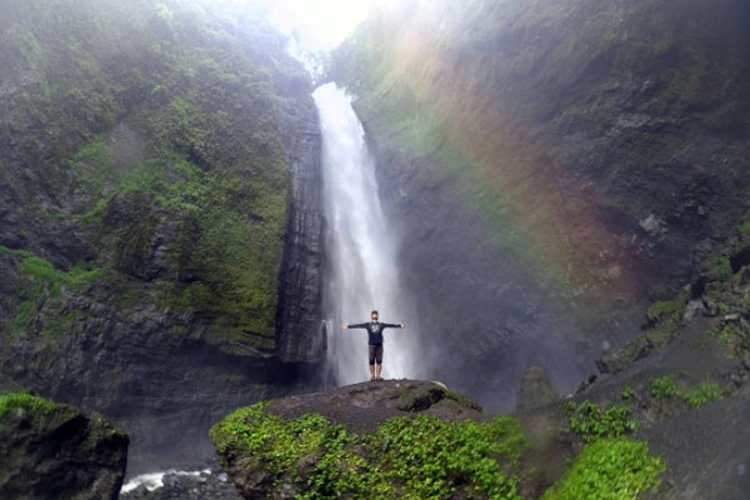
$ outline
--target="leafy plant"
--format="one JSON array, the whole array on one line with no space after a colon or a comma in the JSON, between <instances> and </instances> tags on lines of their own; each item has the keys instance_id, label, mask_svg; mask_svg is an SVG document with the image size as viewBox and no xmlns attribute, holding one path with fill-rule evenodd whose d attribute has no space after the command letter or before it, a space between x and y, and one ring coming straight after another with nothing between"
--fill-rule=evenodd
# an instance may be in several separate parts
<instances>
[{"instance_id":1,"label":"leafy plant","mask_svg":"<svg viewBox=\"0 0 750 500\"><path fill-rule=\"evenodd\" d=\"M620 395L622 400L626 400L626 401L630 399L635 395L635 391L629 386L626 385L626 386Z\"/></svg>"},{"instance_id":2,"label":"leafy plant","mask_svg":"<svg viewBox=\"0 0 750 500\"><path fill-rule=\"evenodd\" d=\"M567 403L564 408L565 413L569 421L568 426L563 430L578 434L587 442L603 437L614 437L621 436L627 432L633 432L637 427L637 422L628 420L630 409L624 406L615 405L609 407L603 412L597 404L589 401L585 401L579 404L572 402Z\"/></svg>"},{"instance_id":3,"label":"leafy plant","mask_svg":"<svg viewBox=\"0 0 750 500\"><path fill-rule=\"evenodd\" d=\"M587 446L564 477L543 496L543 500L580 500L584 499L613 500L638 499L641 494L649 491L656 492L661 484L659 477L666 469L663 459L650 454L647 443L622 439L598 439Z\"/></svg>"},{"instance_id":4,"label":"leafy plant","mask_svg":"<svg viewBox=\"0 0 750 500\"><path fill-rule=\"evenodd\" d=\"M670 375L651 379L649 383L649 392L651 396L658 399L669 398L678 395L678 390L675 378L674 376Z\"/></svg>"},{"instance_id":5,"label":"leafy plant","mask_svg":"<svg viewBox=\"0 0 750 500\"><path fill-rule=\"evenodd\" d=\"M650 393L655 399L677 397L683 400L689 408L696 408L702 406L723 397L723 392L719 384L714 381L704 381L694 387L684 390L679 390L674 376L669 375L663 377L651 379L650 384Z\"/></svg>"},{"instance_id":6,"label":"leafy plant","mask_svg":"<svg viewBox=\"0 0 750 500\"><path fill-rule=\"evenodd\" d=\"M723 397L723 393L718 383L714 381L705 381L693 388L681 393L681 396L688 406L692 408L697 408L705 405L713 401L719 400Z\"/></svg>"},{"instance_id":7,"label":"leafy plant","mask_svg":"<svg viewBox=\"0 0 750 500\"><path fill-rule=\"evenodd\" d=\"M246 456L258 461L253 465L269 470L279 482L282 477L291 477L300 485L297 498L310 500L347 496L359 498L447 498L464 488L497 499L520 499L517 489L518 478L511 473L520 467L520 460L530 444L515 418L504 416L482 423L471 421L447 422L432 417L394 418L385 422L374 434L360 435L352 434L320 415L310 414L291 421L286 421L267 412L267 402L236 411L211 429L211 437L221 455ZM298 465L302 459L313 464L301 475Z\"/></svg>"}]
</instances>

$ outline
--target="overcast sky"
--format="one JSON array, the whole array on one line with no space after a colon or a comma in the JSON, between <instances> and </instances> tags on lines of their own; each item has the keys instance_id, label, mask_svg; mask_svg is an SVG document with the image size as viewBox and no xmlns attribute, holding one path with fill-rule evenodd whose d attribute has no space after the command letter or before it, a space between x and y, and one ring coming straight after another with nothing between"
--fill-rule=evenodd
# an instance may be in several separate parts
<instances>
[{"instance_id":1,"label":"overcast sky","mask_svg":"<svg viewBox=\"0 0 750 500\"><path fill-rule=\"evenodd\" d=\"M309 50L325 49L335 47L366 17L371 8L396 4L400 0L203 0L207 1L219 1L241 6L250 4L263 6L269 12L269 19L274 26L284 33L290 35L295 32L299 34L302 44Z\"/></svg>"}]
</instances>

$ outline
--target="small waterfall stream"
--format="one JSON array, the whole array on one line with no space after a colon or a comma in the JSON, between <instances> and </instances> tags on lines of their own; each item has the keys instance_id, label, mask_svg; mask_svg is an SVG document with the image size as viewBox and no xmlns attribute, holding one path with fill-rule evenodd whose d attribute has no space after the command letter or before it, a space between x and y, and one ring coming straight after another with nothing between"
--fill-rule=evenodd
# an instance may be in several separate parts
<instances>
[{"instance_id":1,"label":"small waterfall stream","mask_svg":"<svg viewBox=\"0 0 750 500\"><path fill-rule=\"evenodd\" d=\"M367 333L363 330L342 330L341 322L358 323L369 321L371 310L378 309L381 321L392 323L405 322L406 329L385 330L383 376L389 378L414 378L420 370L416 363L415 349L417 345L416 318L407 316L409 298L400 285L396 258L400 240L398 225L386 219L380 201L374 162L367 149L363 128L351 105L351 97L331 83L318 87L313 96L319 111L322 134L322 162L326 216L328 228L326 239L327 264L326 309L329 320L327 329L328 367L335 383L341 385L367 380Z\"/></svg>"}]
</instances>

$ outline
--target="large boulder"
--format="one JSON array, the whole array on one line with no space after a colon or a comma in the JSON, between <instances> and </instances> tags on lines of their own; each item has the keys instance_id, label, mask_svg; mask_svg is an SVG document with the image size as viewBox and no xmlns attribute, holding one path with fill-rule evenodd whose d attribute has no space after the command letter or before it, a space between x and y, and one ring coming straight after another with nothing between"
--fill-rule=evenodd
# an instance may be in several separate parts
<instances>
[{"instance_id":1,"label":"large boulder","mask_svg":"<svg viewBox=\"0 0 750 500\"><path fill-rule=\"evenodd\" d=\"M63 498L73 500L88 500L117 499L123 480L126 466L128 438L123 432L98 415L86 416L71 406L52 402L26 394L14 393L0 395L0 498L13 499L57 500Z\"/></svg>"},{"instance_id":2,"label":"large boulder","mask_svg":"<svg viewBox=\"0 0 750 500\"><path fill-rule=\"evenodd\" d=\"M518 489L521 473L521 459L527 450L529 441L519 422L511 416L488 417L473 400L433 382L397 380L357 384L325 392L285 398L240 409L212 428L211 437L219 453L220 463L244 498L334 498L447 498L451 493L470 494L477 498L487 498L487 494L513 495Z\"/></svg>"}]
</instances>

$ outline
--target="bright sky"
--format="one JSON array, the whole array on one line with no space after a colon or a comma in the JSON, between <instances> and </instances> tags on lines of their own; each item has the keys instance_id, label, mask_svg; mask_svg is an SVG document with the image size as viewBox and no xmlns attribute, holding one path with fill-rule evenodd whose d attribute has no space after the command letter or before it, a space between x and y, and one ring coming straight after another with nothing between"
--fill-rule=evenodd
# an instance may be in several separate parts
<instances>
[{"instance_id":1,"label":"bright sky","mask_svg":"<svg viewBox=\"0 0 750 500\"><path fill-rule=\"evenodd\" d=\"M286 34L298 33L302 43L308 50L331 48L339 44L364 19L373 7L392 6L400 0L207 0L210 1L222 1L238 5L262 5L269 13L269 20L277 29Z\"/></svg>"}]
</instances>

